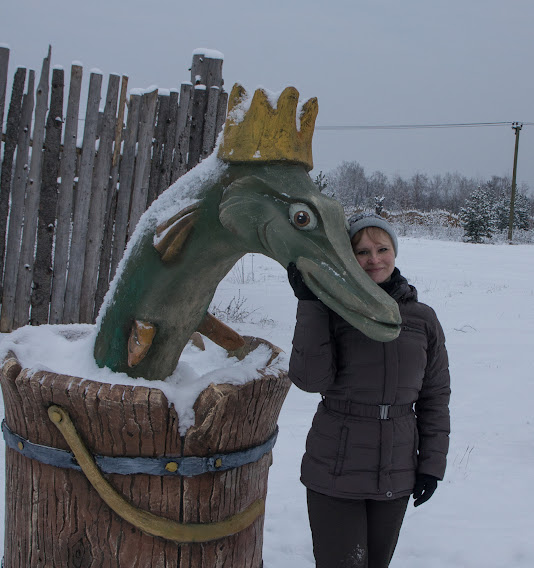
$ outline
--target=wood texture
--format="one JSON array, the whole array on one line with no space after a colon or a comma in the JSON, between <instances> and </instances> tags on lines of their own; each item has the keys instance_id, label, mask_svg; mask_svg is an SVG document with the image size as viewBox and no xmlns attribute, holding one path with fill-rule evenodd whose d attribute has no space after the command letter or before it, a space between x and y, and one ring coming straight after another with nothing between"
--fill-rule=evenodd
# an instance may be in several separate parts
<instances>
[{"instance_id":1,"label":"wood texture","mask_svg":"<svg viewBox=\"0 0 534 568\"><path fill-rule=\"evenodd\" d=\"M110 75L109 80L99 140L98 152L95 160L93 182L91 189L91 194L89 212L89 222L87 230L82 282L82 293L80 297L80 303L79 322L84 323L93 323L94 306L104 231L104 225L106 210L108 203L109 183L111 172L117 113L120 79L119 75Z\"/></svg>"},{"instance_id":2,"label":"wood texture","mask_svg":"<svg viewBox=\"0 0 534 568\"><path fill-rule=\"evenodd\" d=\"M97 73L90 73L89 96L86 111L79 179L77 186L75 204L69 268L69 275L66 288L66 295L63 320L67 323L77 323L79 320L80 302L88 225L88 221L95 154L95 145L97 136L98 114L101 95L102 75Z\"/></svg>"},{"instance_id":3,"label":"wood texture","mask_svg":"<svg viewBox=\"0 0 534 568\"><path fill-rule=\"evenodd\" d=\"M171 184L187 171L187 158L189 147L193 98L193 88L191 84L181 84L179 102L179 106L177 115L176 136L174 160L172 165Z\"/></svg>"},{"instance_id":4,"label":"wood texture","mask_svg":"<svg viewBox=\"0 0 534 568\"><path fill-rule=\"evenodd\" d=\"M25 220L24 224L18 272L13 326L16 328L27 324L29 320L29 315L33 274L39 203L41 186L41 179L46 116L48 109L49 81L51 53L51 47L43 61L40 78L36 94L35 112L32 149L24 209Z\"/></svg>"},{"instance_id":5,"label":"wood texture","mask_svg":"<svg viewBox=\"0 0 534 568\"><path fill-rule=\"evenodd\" d=\"M118 264L123 255L125 247L127 242L129 214L132 194L135 166L136 148L139 120L139 116L141 105L141 96L136 94L130 96L128 111L127 125L119 176L120 182L118 191L115 224L115 232L112 251L110 274L110 278L113 278Z\"/></svg>"},{"instance_id":6,"label":"wood texture","mask_svg":"<svg viewBox=\"0 0 534 568\"><path fill-rule=\"evenodd\" d=\"M195 54L194 67L198 70L200 83L209 89L198 96L193 120L193 84L187 83L165 95L154 93L127 95L127 77L123 77L118 116L112 120L107 111L99 113L100 93L103 77L97 73L91 75L88 93L81 93L83 69L77 65L72 65L63 145L53 144L57 164L52 164L50 151L45 150L45 123L49 106L51 51L49 46L36 91L32 131L19 136L25 69L18 70L9 97L11 109L2 138L2 164L0 200L0 234L7 232L7 218L13 218L11 243L15 247L7 260L1 248L9 240L0 238L0 272L9 276L8 287L0 313L0 327L6 331L30 323L71 323L94 321L129 238L146 207L175 181L210 153L226 116L227 95L222 88L222 61ZM8 111L6 98L9 48L0 47L0 112ZM21 165L25 154L28 167L16 174L17 159ZM84 117L79 116L81 99L88 99ZM57 200L55 218L48 214ZM26 188L21 193L20 186L23 176L26 180ZM158 99L157 110L151 107L154 95ZM78 132L78 125L83 125L83 141ZM29 151L25 149L25 138L29 134ZM111 75L108 87L118 80ZM21 243L18 252L14 244L18 239ZM46 158L48 174L42 169ZM24 217L21 223L19 215L22 210Z\"/></svg>"},{"instance_id":7,"label":"wood texture","mask_svg":"<svg viewBox=\"0 0 534 568\"><path fill-rule=\"evenodd\" d=\"M10 53L8 48L2 45L0 48L0 126L0 145L2 141L4 112L5 108L5 100L7 88L8 66Z\"/></svg>"},{"instance_id":8,"label":"wood texture","mask_svg":"<svg viewBox=\"0 0 534 568\"><path fill-rule=\"evenodd\" d=\"M190 137L188 159L187 165L188 169L192 169L202 159L202 136L204 128L205 112L207 101L207 92L204 85L199 85L194 88L191 121Z\"/></svg>"},{"instance_id":9,"label":"wood texture","mask_svg":"<svg viewBox=\"0 0 534 568\"><path fill-rule=\"evenodd\" d=\"M45 146L43 158L42 181L39 204L39 215L37 231L37 242L36 259L34 264L33 287L31 301L32 308L30 322L35 325L47 323L50 303L53 259L53 249L57 204L59 165L63 120L64 69L53 69L50 107L46 127Z\"/></svg>"},{"instance_id":10,"label":"wood texture","mask_svg":"<svg viewBox=\"0 0 534 568\"><path fill-rule=\"evenodd\" d=\"M196 422L182 439L178 432L178 416L161 391L138 386L110 385L47 372L32 373L21 368L16 358L9 354L3 364L1 383L5 404L6 422L13 431L35 443L67 449L65 441L47 416L47 407L54 403L66 409L88 448L95 454L118 456L202 456L245 449L263 443L274 433L279 413L290 384L285 373L264 374L263 378L241 385L212 385L202 392L195 404ZM56 468L26 458L9 448L6 455L5 568L39 566L103 568L139 566L185 568L260 568L262 563L263 515L243 531L230 537L202 544L180 544L143 534L107 508L81 472ZM223 520L247 507L258 498L265 498L271 455L267 454L257 462L223 472L208 473L190 478L107 474L108 481L134 506L180 522L207 523Z\"/></svg>"},{"instance_id":11,"label":"wood texture","mask_svg":"<svg viewBox=\"0 0 534 568\"><path fill-rule=\"evenodd\" d=\"M153 135L155 122L158 93L157 89L149 93L145 93L142 97L142 101L140 113L140 121L138 134L137 153L134 182L128 227L128 238L132 235L140 218L147 206L147 201L151 159Z\"/></svg>"},{"instance_id":12,"label":"wood texture","mask_svg":"<svg viewBox=\"0 0 534 568\"><path fill-rule=\"evenodd\" d=\"M71 224L73 212L73 204L77 154L76 153L78 130L79 107L83 69L80 65L72 65L66 117L65 122L63 150L61 155L58 203L55 244L53 278L50 311L50 324L57 324L62 322L66 286Z\"/></svg>"},{"instance_id":13,"label":"wood texture","mask_svg":"<svg viewBox=\"0 0 534 568\"><path fill-rule=\"evenodd\" d=\"M6 126L6 141L4 145L4 149L0 177L0 260L2 264L4 263L5 249L5 241L7 225L7 220L9 212L9 204L13 171L13 165L15 152L19 135L20 123L22 108L22 102L26 73L26 69L19 67L15 73Z\"/></svg>"},{"instance_id":14,"label":"wood texture","mask_svg":"<svg viewBox=\"0 0 534 568\"><path fill-rule=\"evenodd\" d=\"M30 69L27 91L23 99L19 137L17 145L17 154L12 187L7 246L5 258L2 303L3 307L0 320L0 332L10 332L13 328L14 304L16 291L18 266L20 255L21 238L24 215L24 203L28 173L28 164L31 127L35 97L35 72Z\"/></svg>"}]
</instances>

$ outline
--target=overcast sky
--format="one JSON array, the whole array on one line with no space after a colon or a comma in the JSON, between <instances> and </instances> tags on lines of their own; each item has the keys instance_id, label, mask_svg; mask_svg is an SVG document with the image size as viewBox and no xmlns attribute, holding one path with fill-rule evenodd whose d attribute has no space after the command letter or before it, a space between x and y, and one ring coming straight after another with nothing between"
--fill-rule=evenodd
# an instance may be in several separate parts
<instances>
[{"instance_id":1,"label":"overcast sky","mask_svg":"<svg viewBox=\"0 0 534 568\"><path fill-rule=\"evenodd\" d=\"M228 92L236 80L251 91L260 86L276 92L291 84L299 90L302 98L319 97L317 126L427 124L534 121L534 0L272 0L263 3L252 0L127 0L0 0L0 43L11 47L10 84L17 65L39 69L50 43L52 47L52 64L69 68L73 60L83 62L86 82L91 68L130 76L129 87L177 88L181 82L190 80L189 69L194 49L208 47L224 54L223 74ZM467 176L488 178L512 173L515 137L510 125L479 128L392 130L316 130L314 141L314 172L331 170L344 160L360 162L368 175L379 169L389 176L457 172ZM524 126L519 139L518 183L525 182L534 190L534 126Z\"/></svg>"}]
</instances>

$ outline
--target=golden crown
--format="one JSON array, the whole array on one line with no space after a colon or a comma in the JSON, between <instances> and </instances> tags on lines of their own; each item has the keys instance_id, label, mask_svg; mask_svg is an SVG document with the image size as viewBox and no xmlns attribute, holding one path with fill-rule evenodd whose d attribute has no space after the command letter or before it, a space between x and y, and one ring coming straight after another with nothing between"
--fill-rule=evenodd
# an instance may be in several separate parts
<instances>
[{"instance_id":1,"label":"golden crown","mask_svg":"<svg viewBox=\"0 0 534 568\"><path fill-rule=\"evenodd\" d=\"M223 161L232 163L253 162L276 162L280 161L303 164L308 171L313 169L312 140L318 108L317 98L310 99L303 104L299 115L300 123L300 132L296 122L299 93L294 87L288 87L281 93L275 109L271 104L266 93L263 89L256 90L249 108L245 111L244 104L247 98L246 90L240 84L235 84L229 96L228 114L224 129L223 140L218 151L218 157Z\"/></svg>"}]
</instances>

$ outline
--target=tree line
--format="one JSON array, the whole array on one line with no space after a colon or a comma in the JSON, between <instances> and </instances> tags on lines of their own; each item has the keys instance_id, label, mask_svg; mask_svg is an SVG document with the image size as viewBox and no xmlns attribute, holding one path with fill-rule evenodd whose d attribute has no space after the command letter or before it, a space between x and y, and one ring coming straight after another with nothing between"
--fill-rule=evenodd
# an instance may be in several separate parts
<instances>
[{"instance_id":1,"label":"tree line","mask_svg":"<svg viewBox=\"0 0 534 568\"><path fill-rule=\"evenodd\" d=\"M449 173L430 176L424 173L416 173L407 179L395 174L391 179L381 171L376 171L369 175L365 173L364 169L357 161L345 162L325 173L321 172L316 176L315 181L321 191L335 198L346 208L375 209L378 202L389 211L417 210L422 211L443 210L459 215L470 197L481 189L484 198L494 206L505 207L507 198L509 204L511 193L511 178L506 176L493 176L489 179L469 178L458 173ZM530 189L527 184L521 184L516 189L515 208L520 210L519 215L526 215L530 218L534 213L534 199L530 194ZM501 211L500 220L504 216Z\"/></svg>"}]
</instances>

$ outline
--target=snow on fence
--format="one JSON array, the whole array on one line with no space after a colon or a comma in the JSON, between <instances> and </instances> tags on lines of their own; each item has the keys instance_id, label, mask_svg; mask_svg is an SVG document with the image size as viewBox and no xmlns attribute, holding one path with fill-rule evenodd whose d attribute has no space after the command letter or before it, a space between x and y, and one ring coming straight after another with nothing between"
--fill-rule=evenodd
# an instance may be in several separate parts
<instances>
[{"instance_id":1,"label":"snow on fence","mask_svg":"<svg viewBox=\"0 0 534 568\"><path fill-rule=\"evenodd\" d=\"M0 227L1 307L0 332L7 332L27 324L93 322L129 237L141 215L155 198L174 181L212 152L226 116L227 98L222 79L222 55L217 52L196 50L193 55L190 83L183 83L179 90L132 90L127 94L128 77L110 74L104 100L102 91L103 75L95 69L90 72L85 116L79 115L83 69L79 64L72 64L67 94L63 68L53 68L50 78L51 48L44 60L37 89L34 71L20 68L15 71L9 103L7 96L9 48L0 46L0 123L1 129Z\"/></svg>"}]
</instances>

